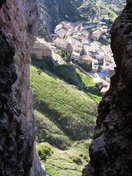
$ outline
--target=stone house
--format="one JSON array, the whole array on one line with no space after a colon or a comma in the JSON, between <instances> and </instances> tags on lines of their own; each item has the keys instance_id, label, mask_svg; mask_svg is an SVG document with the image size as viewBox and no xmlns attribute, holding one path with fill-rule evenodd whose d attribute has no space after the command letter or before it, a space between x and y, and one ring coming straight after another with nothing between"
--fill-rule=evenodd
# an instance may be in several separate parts
<instances>
[{"instance_id":1,"label":"stone house","mask_svg":"<svg viewBox=\"0 0 132 176\"><path fill-rule=\"evenodd\" d=\"M100 94L101 92L103 96L109 89L110 87L110 85L106 87L103 87L100 92Z\"/></svg>"},{"instance_id":2,"label":"stone house","mask_svg":"<svg viewBox=\"0 0 132 176\"><path fill-rule=\"evenodd\" d=\"M102 32L99 30L95 30L97 31L92 32L91 39L94 40L99 40L100 36L101 38Z\"/></svg>"},{"instance_id":3,"label":"stone house","mask_svg":"<svg viewBox=\"0 0 132 176\"><path fill-rule=\"evenodd\" d=\"M74 27L75 25L74 29L77 31L79 31L83 29L82 23L80 21L78 22L74 22Z\"/></svg>"},{"instance_id":4,"label":"stone house","mask_svg":"<svg viewBox=\"0 0 132 176\"><path fill-rule=\"evenodd\" d=\"M61 29L56 32L56 35L60 38L65 38L66 34L67 34L68 30L64 28Z\"/></svg>"},{"instance_id":5,"label":"stone house","mask_svg":"<svg viewBox=\"0 0 132 176\"><path fill-rule=\"evenodd\" d=\"M85 64L87 62L92 65L92 60L93 60L90 56L86 55L83 55L78 58L78 63L83 64Z\"/></svg>"},{"instance_id":6,"label":"stone house","mask_svg":"<svg viewBox=\"0 0 132 176\"><path fill-rule=\"evenodd\" d=\"M70 43L67 43L69 42L64 39L60 38L56 38L54 41L54 43L56 47L61 49L67 53L71 54L73 50L73 49Z\"/></svg>"},{"instance_id":7,"label":"stone house","mask_svg":"<svg viewBox=\"0 0 132 176\"><path fill-rule=\"evenodd\" d=\"M101 65L104 65L105 62L103 61L105 60L103 55L100 55L102 54L97 52L94 57L97 61L98 59L98 63Z\"/></svg>"},{"instance_id":8,"label":"stone house","mask_svg":"<svg viewBox=\"0 0 132 176\"><path fill-rule=\"evenodd\" d=\"M80 56L80 52L74 51L73 51L71 56L71 60L74 61L78 61L78 60Z\"/></svg>"},{"instance_id":9,"label":"stone house","mask_svg":"<svg viewBox=\"0 0 132 176\"><path fill-rule=\"evenodd\" d=\"M73 36L68 36L66 40L70 43L71 43L72 46L77 47L75 46L79 47L77 46L82 46L82 43L75 38L71 37Z\"/></svg>"},{"instance_id":10,"label":"stone house","mask_svg":"<svg viewBox=\"0 0 132 176\"><path fill-rule=\"evenodd\" d=\"M94 79L93 77L93 82L94 82L96 87L99 89L103 88L101 87L103 86L102 81L99 77L95 77Z\"/></svg>"},{"instance_id":11,"label":"stone house","mask_svg":"<svg viewBox=\"0 0 132 176\"><path fill-rule=\"evenodd\" d=\"M35 56L39 59L42 59L42 57L51 57L52 55L52 49L50 47L43 43L35 42L35 43L32 49L32 54L37 55Z\"/></svg>"},{"instance_id":12,"label":"stone house","mask_svg":"<svg viewBox=\"0 0 132 176\"><path fill-rule=\"evenodd\" d=\"M89 32L86 30L82 30L81 33L82 37L85 37L87 40L89 36Z\"/></svg>"}]
</instances>

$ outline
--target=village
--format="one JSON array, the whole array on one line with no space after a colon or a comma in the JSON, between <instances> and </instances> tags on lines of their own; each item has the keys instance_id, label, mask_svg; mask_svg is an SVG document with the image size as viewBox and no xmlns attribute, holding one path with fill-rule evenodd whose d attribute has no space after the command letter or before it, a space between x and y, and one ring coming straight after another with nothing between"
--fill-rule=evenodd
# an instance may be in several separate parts
<instances>
[{"instance_id":1,"label":"village","mask_svg":"<svg viewBox=\"0 0 132 176\"><path fill-rule=\"evenodd\" d=\"M97 89L98 88L103 95L109 88L110 84L110 78L114 73L115 64L112 53L109 42L107 45L100 42L101 37L108 36L109 32L106 26L104 28L104 22L100 23L100 28L98 28L94 30L89 32L86 28L81 22L74 22L74 23L66 21L63 21L55 27L54 34L51 35L51 41L47 41L42 38L37 38L32 51L32 54L35 54L38 59L42 59L44 57L50 57L55 65L66 64L67 62L71 62L73 63L86 74L93 78L93 80ZM63 54L65 54L65 56L63 59ZM88 25L87 28L89 28Z\"/></svg>"}]
</instances>

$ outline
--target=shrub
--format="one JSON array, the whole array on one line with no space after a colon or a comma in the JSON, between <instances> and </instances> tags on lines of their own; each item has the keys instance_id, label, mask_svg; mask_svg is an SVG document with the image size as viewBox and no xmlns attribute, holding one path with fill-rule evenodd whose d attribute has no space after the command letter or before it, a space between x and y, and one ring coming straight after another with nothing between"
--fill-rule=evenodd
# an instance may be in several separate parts
<instances>
[{"instance_id":1,"label":"shrub","mask_svg":"<svg viewBox=\"0 0 132 176\"><path fill-rule=\"evenodd\" d=\"M84 160L88 163L90 161L89 157L85 156L84 155Z\"/></svg>"},{"instance_id":2,"label":"shrub","mask_svg":"<svg viewBox=\"0 0 132 176\"><path fill-rule=\"evenodd\" d=\"M42 57L42 59L38 59L37 56L36 57L33 53L31 56L31 64L33 65L42 71L45 70L51 70L52 72L54 65L54 64L51 58L49 57Z\"/></svg>"},{"instance_id":3,"label":"shrub","mask_svg":"<svg viewBox=\"0 0 132 176\"><path fill-rule=\"evenodd\" d=\"M78 78L78 77L75 70L74 66L73 66L69 64L65 65L60 65L55 67L54 69L54 73L65 80L66 81L71 84L74 85L78 86L79 85Z\"/></svg>"},{"instance_id":4,"label":"shrub","mask_svg":"<svg viewBox=\"0 0 132 176\"><path fill-rule=\"evenodd\" d=\"M92 71L92 63L86 62L84 63L80 64L82 63L78 63L84 70L88 72L91 71Z\"/></svg>"},{"instance_id":5,"label":"shrub","mask_svg":"<svg viewBox=\"0 0 132 176\"><path fill-rule=\"evenodd\" d=\"M62 57L64 61L68 63L69 61L70 63L71 55L67 53L59 48L58 47L57 52L61 57Z\"/></svg>"},{"instance_id":6,"label":"shrub","mask_svg":"<svg viewBox=\"0 0 132 176\"><path fill-rule=\"evenodd\" d=\"M79 157L75 156L71 156L70 158L71 158L73 162L79 165L82 165L82 161Z\"/></svg>"},{"instance_id":7,"label":"shrub","mask_svg":"<svg viewBox=\"0 0 132 176\"><path fill-rule=\"evenodd\" d=\"M81 154L79 154L80 157L84 157L83 156L82 152Z\"/></svg>"},{"instance_id":8,"label":"shrub","mask_svg":"<svg viewBox=\"0 0 132 176\"><path fill-rule=\"evenodd\" d=\"M46 160L46 157L51 155L51 151L52 152L50 147L45 146L41 145L40 145L37 147L37 151L39 156L41 160Z\"/></svg>"},{"instance_id":9,"label":"shrub","mask_svg":"<svg viewBox=\"0 0 132 176\"><path fill-rule=\"evenodd\" d=\"M55 146L60 149L65 150L63 149L67 149L67 148L70 144L70 142L69 142L67 137L61 135L53 134L49 134L45 136L45 141L49 142L51 145Z\"/></svg>"}]
</instances>

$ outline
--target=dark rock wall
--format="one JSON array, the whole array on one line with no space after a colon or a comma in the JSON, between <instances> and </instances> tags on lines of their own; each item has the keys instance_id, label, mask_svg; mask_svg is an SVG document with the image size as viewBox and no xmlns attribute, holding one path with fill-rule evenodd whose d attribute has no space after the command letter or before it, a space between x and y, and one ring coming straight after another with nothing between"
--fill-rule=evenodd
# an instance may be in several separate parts
<instances>
[{"instance_id":1,"label":"dark rock wall","mask_svg":"<svg viewBox=\"0 0 132 176\"><path fill-rule=\"evenodd\" d=\"M110 90L106 93L101 102L98 109L99 114L97 120L97 124L94 137L94 140L90 147L90 155L91 161L90 165L85 168L83 172L83 176L132 176L132 0L129 0L122 14L118 18L115 22L113 26L111 31L112 39L111 45L117 67L115 68L116 74L112 77Z\"/></svg>"},{"instance_id":2,"label":"dark rock wall","mask_svg":"<svg viewBox=\"0 0 132 176\"><path fill-rule=\"evenodd\" d=\"M30 63L30 53L36 32L37 26L38 26L37 21L38 12L37 11L36 0L2 0L0 3L0 176L39 176L45 175L44 172L40 173L37 172L41 170L40 161L36 159L36 155L34 147L34 143L36 132L36 125L32 107L32 93L30 89L29 77Z\"/></svg>"}]
</instances>

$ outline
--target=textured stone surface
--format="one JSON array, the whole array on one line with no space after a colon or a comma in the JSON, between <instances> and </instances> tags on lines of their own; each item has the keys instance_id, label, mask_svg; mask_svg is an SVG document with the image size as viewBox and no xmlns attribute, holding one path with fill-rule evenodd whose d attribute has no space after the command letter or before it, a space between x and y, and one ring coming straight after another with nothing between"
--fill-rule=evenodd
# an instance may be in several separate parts
<instances>
[{"instance_id":1,"label":"textured stone surface","mask_svg":"<svg viewBox=\"0 0 132 176\"><path fill-rule=\"evenodd\" d=\"M116 74L112 77L110 90L106 93L101 102L98 109L99 113L97 120L97 124L94 137L94 141L90 147L90 153L91 161L90 165L85 168L83 172L83 176L132 176L132 0L128 0L126 7L121 15L115 22L113 26L111 31L112 39L111 45L117 67L115 68Z\"/></svg>"},{"instance_id":2,"label":"textured stone surface","mask_svg":"<svg viewBox=\"0 0 132 176\"><path fill-rule=\"evenodd\" d=\"M37 174L37 169L40 170L40 165L39 160L34 157L36 154L34 148L34 143L36 132L36 125L32 107L32 93L30 89L29 79L30 59L30 53L37 27L38 26L37 21L37 8L35 0L4 0L0 2L0 176L26 176L30 175L34 176L40 175L44 175L44 172L40 174ZM30 171L32 166L33 165L32 171L34 170L34 172Z\"/></svg>"}]
</instances>

